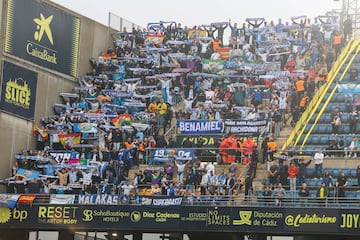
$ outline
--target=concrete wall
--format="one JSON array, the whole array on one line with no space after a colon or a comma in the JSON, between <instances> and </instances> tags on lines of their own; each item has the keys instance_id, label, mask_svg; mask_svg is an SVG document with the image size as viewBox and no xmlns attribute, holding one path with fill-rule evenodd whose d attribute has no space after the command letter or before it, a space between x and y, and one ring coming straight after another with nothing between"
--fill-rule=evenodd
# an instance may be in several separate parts
<instances>
[{"instance_id":1,"label":"concrete wall","mask_svg":"<svg viewBox=\"0 0 360 240\"><path fill-rule=\"evenodd\" d=\"M54 114L52 108L53 104L62 102L59 96L60 92L70 92L75 85L76 79L72 77L40 67L31 63L15 57L3 54L3 48L6 22L6 10L7 0L1 0L0 11L0 25L1 29L0 38L0 59L2 63L5 60L29 69L38 73L37 92L35 114L35 121L39 124L39 119L45 116L49 116ZM23 149L35 149L35 138L32 133L33 127L32 121L28 121L2 112L0 112L0 179L8 177L11 171L11 167L15 159L15 155ZM91 67L89 59L92 57L97 57L100 53L105 51L109 46L113 47L109 33L108 27L98 23L90 19L77 14L46 0L42 3L48 4L75 16L81 19L79 54L79 75L83 75L90 71ZM2 64L0 65L0 71L2 74Z\"/></svg>"}]
</instances>

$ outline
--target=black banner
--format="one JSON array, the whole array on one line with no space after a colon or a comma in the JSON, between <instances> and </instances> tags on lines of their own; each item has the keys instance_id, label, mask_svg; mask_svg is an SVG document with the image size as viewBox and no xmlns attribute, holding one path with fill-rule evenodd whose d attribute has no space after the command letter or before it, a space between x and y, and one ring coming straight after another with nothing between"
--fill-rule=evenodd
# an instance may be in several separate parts
<instances>
[{"instance_id":1,"label":"black banner","mask_svg":"<svg viewBox=\"0 0 360 240\"><path fill-rule=\"evenodd\" d=\"M358 234L360 227L360 215L359 210L326 208L299 208L251 207L195 206L164 207L124 205L43 205L38 206L20 205L13 209L5 207L0 207L0 228L8 228L15 227L43 229L56 229L67 228L71 225L72 229L115 230L128 230L140 228L145 231L157 229L165 231L220 231L277 234L305 233L310 234Z\"/></svg>"},{"instance_id":2,"label":"black banner","mask_svg":"<svg viewBox=\"0 0 360 240\"><path fill-rule=\"evenodd\" d=\"M203 142L203 148L211 148L218 147L219 145L219 139L223 136L220 134L204 134L203 136L202 134ZM198 139L200 135L176 135L176 145L178 146L182 146L185 139L188 138L193 143L193 147L196 148L196 144L198 143Z\"/></svg>"},{"instance_id":3,"label":"black banner","mask_svg":"<svg viewBox=\"0 0 360 240\"><path fill-rule=\"evenodd\" d=\"M36 100L37 78L37 73L13 64L8 62L4 61L3 65L3 69L1 90L1 94L0 109L8 113L27 119L32 120L34 119L34 115Z\"/></svg>"},{"instance_id":4,"label":"black banner","mask_svg":"<svg viewBox=\"0 0 360 240\"><path fill-rule=\"evenodd\" d=\"M6 19L5 52L29 61L41 66L66 74L73 76L77 76L78 55L80 25L80 19L70 15L44 4L31 0L9 0Z\"/></svg>"},{"instance_id":5,"label":"black banner","mask_svg":"<svg viewBox=\"0 0 360 240\"><path fill-rule=\"evenodd\" d=\"M224 125L225 123L225 131L224 131L226 134L231 133L235 134L240 134L244 136L258 136L262 131L266 131L263 128L267 126L267 120L225 120Z\"/></svg>"}]
</instances>

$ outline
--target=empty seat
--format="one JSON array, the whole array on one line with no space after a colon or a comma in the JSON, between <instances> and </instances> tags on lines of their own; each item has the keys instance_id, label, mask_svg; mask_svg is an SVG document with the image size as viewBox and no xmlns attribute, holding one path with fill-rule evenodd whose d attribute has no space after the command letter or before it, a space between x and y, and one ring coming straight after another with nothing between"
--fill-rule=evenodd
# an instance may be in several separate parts
<instances>
[{"instance_id":1,"label":"empty seat","mask_svg":"<svg viewBox=\"0 0 360 240\"><path fill-rule=\"evenodd\" d=\"M329 138L329 136L327 135L324 135L320 136L320 139L319 144L328 144Z\"/></svg>"},{"instance_id":2,"label":"empty seat","mask_svg":"<svg viewBox=\"0 0 360 240\"><path fill-rule=\"evenodd\" d=\"M334 168L332 171L331 175L336 178L337 177L340 175L340 171L342 171L338 168Z\"/></svg>"},{"instance_id":3,"label":"empty seat","mask_svg":"<svg viewBox=\"0 0 360 240\"><path fill-rule=\"evenodd\" d=\"M306 177L313 177L314 176L314 172L315 172L313 168L306 168Z\"/></svg>"},{"instance_id":4,"label":"empty seat","mask_svg":"<svg viewBox=\"0 0 360 240\"><path fill-rule=\"evenodd\" d=\"M350 174L348 176L353 178L357 177L357 173L356 169L350 169Z\"/></svg>"}]
</instances>

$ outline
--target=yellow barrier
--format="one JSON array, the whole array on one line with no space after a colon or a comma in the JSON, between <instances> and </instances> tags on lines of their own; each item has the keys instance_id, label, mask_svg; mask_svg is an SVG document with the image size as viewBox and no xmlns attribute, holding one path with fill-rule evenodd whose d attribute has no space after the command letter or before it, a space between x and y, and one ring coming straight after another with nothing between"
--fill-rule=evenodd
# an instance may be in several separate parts
<instances>
[{"instance_id":1,"label":"yellow barrier","mask_svg":"<svg viewBox=\"0 0 360 240\"><path fill-rule=\"evenodd\" d=\"M348 42L344 49L337 60L334 64L328 75L328 79L327 84L323 85L316 93L312 98L312 99L304 113L302 115L289 137L284 144L282 148L283 152L289 145L296 146L305 130L308 123L311 118L311 116L315 113L327 92L333 81L339 72L342 66L348 58L349 56L355 49L360 43L360 38Z\"/></svg>"},{"instance_id":2,"label":"yellow barrier","mask_svg":"<svg viewBox=\"0 0 360 240\"><path fill-rule=\"evenodd\" d=\"M328 104L331 100L333 96L337 89L338 85L336 85L331 91L330 95L326 100L324 104L320 110L315 120L310 129L306 135L301 146L300 151L301 151L306 142L315 126L318 122L318 121L325 110ZM356 52L351 58L345 69L341 75L339 79L339 82L341 82L351 65L360 50L360 44L357 48ZM330 82L329 84L331 84Z\"/></svg>"}]
</instances>

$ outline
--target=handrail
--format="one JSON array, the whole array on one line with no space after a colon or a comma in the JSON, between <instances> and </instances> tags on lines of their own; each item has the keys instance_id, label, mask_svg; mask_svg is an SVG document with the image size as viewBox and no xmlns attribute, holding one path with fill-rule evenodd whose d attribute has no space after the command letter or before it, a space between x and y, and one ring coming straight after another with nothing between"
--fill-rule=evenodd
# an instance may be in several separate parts
<instances>
[{"instance_id":1,"label":"handrail","mask_svg":"<svg viewBox=\"0 0 360 240\"><path fill-rule=\"evenodd\" d=\"M275 201L277 197L273 196L264 196L261 194L262 190L258 190L250 189L248 195L244 195L244 193L235 193L231 195L201 195L197 194L191 195L179 195L175 196L161 195L154 196L144 195L140 195L126 196L132 198L125 201L123 200L124 194L97 194L100 196L105 195L108 197L112 196L114 201L107 203L92 203L92 205L123 205L142 206L142 198L150 198L152 197L165 199L166 198L182 198L181 205L184 206L192 205L201 206L207 206L220 205L225 207L244 206L252 205L266 207L272 206L276 207ZM293 192L286 190L286 195L280 199L284 203L277 207L287 207L291 206L302 207L340 208L345 206L349 208L350 204L352 208L360 209L360 200L357 195L355 196L349 196L341 197L337 196L338 188L329 189L330 193L328 197L322 198L313 195L315 190L310 190L310 197L300 197L298 194L299 188ZM16 205L26 206L27 205L33 206L50 204L50 195L36 194L35 202L21 203L16 203ZM75 205L73 206L89 205L89 203L80 203L78 200L72 204L68 203L64 203L63 205ZM350 192L357 193L356 189L347 188L345 192ZM89 197L92 195L85 195Z\"/></svg>"},{"instance_id":2,"label":"handrail","mask_svg":"<svg viewBox=\"0 0 360 240\"><path fill-rule=\"evenodd\" d=\"M305 137L301 146L301 150L302 149L310 135L315 126L319 120L321 116L325 110L327 106L331 100L338 87L338 85L336 85L332 90L329 97L326 100L319 112L314 122L311 126ZM339 82L341 82L351 65L357 55L360 51L360 45L358 45L357 48L356 52L351 58L345 69L341 75L339 79ZM332 84L332 82L327 84Z\"/></svg>"}]
</instances>

